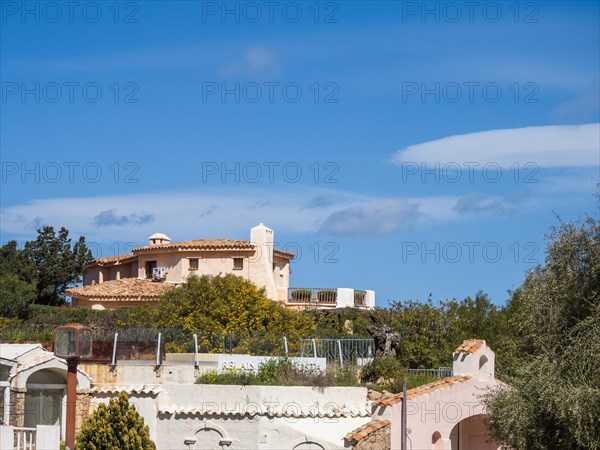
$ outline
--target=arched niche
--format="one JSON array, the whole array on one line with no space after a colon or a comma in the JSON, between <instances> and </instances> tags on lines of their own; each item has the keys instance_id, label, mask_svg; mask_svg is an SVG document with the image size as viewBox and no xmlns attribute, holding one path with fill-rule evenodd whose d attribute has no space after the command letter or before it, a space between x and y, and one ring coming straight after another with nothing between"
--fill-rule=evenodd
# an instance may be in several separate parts
<instances>
[{"instance_id":1,"label":"arched niche","mask_svg":"<svg viewBox=\"0 0 600 450\"><path fill-rule=\"evenodd\" d=\"M432 450L442 450L444 449L444 445L442 437L440 432L437 431L432 434L432 440L431 438L432 444Z\"/></svg>"},{"instance_id":2,"label":"arched niche","mask_svg":"<svg viewBox=\"0 0 600 450\"><path fill-rule=\"evenodd\" d=\"M479 371L481 371L486 369L486 364L488 363L488 359L486 355L482 355L479 359Z\"/></svg>"}]
</instances>

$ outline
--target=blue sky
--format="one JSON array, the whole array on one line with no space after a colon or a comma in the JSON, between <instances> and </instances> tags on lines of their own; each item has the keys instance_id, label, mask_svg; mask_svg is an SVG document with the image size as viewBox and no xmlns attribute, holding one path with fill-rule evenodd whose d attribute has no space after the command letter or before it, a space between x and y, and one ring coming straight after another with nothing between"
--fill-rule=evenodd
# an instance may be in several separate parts
<instances>
[{"instance_id":1,"label":"blue sky","mask_svg":"<svg viewBox=\"0 0 600 450\"><path fill-rule=\"evenodd\" d=\"M262 222L274 229L280 247L299 254L292 273L291 286L374 289L379 307L391 300L464 297L483 289L499 305L522 280L527 269L544 260L544 235L550 225L588 213L599 214L593 195L600 168L599 92L600 88L599 7L597 2L466 2L129 2L84 2L68 7L62 2L1 2L1 61L2 241L31 239L40 225L66 226L74 236L85 234L96 255L109 256L144 242L156 230L176 240L211 237L248 239L250 227Z\"/></svg>"}]
</instances>

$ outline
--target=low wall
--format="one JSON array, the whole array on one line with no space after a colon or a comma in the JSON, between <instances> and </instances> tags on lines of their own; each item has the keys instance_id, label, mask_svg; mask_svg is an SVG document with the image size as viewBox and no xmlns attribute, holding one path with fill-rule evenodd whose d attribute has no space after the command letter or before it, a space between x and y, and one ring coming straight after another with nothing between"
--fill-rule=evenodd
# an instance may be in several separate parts
<instances>
[{"instance_id":1,"label":"low wall","mask_svg":"<svg viewBox=\"0 0 600 450\"><path fill-rule=\"evenodd\" d=\"M292 448L303 449L344 449L343 438L348 431L357 427L369 420L370 410L366 403L366 389L353 387L330 387L324 388L302 387L180 384L164 384L136 392L129 387L130 402L135 405L149 427L151 436L159 449L188 448L216 448L225 447L232 450L252 448L271 449ZM127 386L114 385L114 392L97 392L93 394L92 409L102 402L107 402L116 395L118 389L128 390ZM140 378L138 385L143 382Z\"/></svg>"}]
</instances>

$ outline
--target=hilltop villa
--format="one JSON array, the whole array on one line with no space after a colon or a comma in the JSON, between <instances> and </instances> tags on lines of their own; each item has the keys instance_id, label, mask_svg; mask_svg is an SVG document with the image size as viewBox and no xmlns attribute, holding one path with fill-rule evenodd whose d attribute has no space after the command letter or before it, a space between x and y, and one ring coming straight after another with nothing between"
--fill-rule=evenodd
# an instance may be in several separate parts
<instances>
[{"instance_id":1,"label":"hilltop villa","mask_svg":"<svg viewBox=\"0 0 600 450\"><path fill-rule=\"evenodd\" d=\"M149 245L132 249L132 253L112 257L95 259L86 269L82 287L70 288L66 293L72 297L74 306L96 309L110 309L133 306L157 300L161 294L183 282L192 274L203 275L234 274L248 279L260 288L264 287L269 298L281 302L290 307L297 308L312 306L323 308L350 306L362 308L372 308L376 304L374 291L361 291L344 288L311 289L289 288L290 262L295 254L274 248L274 232L262 223L250 230L250 240L212 239L202 239L174 242L165 234L155 233L149 237Z\"/></svg>"}]
</instances>

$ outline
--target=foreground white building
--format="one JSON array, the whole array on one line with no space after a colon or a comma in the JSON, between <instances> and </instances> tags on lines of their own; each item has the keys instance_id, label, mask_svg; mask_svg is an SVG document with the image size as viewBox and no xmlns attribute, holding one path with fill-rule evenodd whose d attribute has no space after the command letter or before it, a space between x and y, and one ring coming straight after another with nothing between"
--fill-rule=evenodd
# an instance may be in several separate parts
<instances>
[{"instance_id":1,"label":"foreground white building","mask_svg":"<svg viewBox=\"0 0 600 450\"><path fill-rule=\"evenodd\" d=\"M32 444L36 443L36 450L57 449L59 442L65 438L66 408L66 381L67 367L66 362L43 348L41 344L9 344L1 343L0 348L0 431L0 450L12 450L15 443L17 449L33 449ZM77 379L77 388L80 393L90 391L91 378L79 369ZM79 402L80 413L89 408L89 402Z\"/></svg>"},{"instance_id":2,"label":"foreground white building","mask_svg":"<svg viewBox=\"0 0 600 450\"><path fill-rule=\"evenodd\" d=\"M107 402L121 391L125 391L144 419L159 449L250 449L331 450L336 449L385 450L400 449L403 394L378 394L361 387L329 387L325 388L269 386L203 385L194 383L199 373L208 368L216 368L220 356L211 354L191 362L180 357L155 364L151 361L132 361L109 364L81 363L78 378L76 427L102 402ZM408 450L434 449L459 450L495 450L500 447L491 440L483 420L485 413L481 398L489 389L500 386L494 377L494 354L484 341L468 340L454 352L453 376L409 390L407 394ZM24 443L35 443L35 450L57 449L64 432L66 363L36 344L0 344L0 385L3 397L2 414L4 425L0 425L0 450L29 449Z\"/></svg>"},{"instance_id":3,"label":"foreground white building","mask_svg":"<svg viewBox=\"0 0 600 450\"><path fill-rule=\"evenodd\" d=\"M494 375L495 354L483 340L466 340L453 353L453 376L442 379L407 391L407 450L427 449L440 450L497 450L502 448L491 439L484 423L485 411L481 398L485 393L500 386ZM402 404L405 400L402 393L378 396L374 400L371 420L346 435L346 446L358 449L400 449L402 437Z\"/></svg>"}]
</instances>

